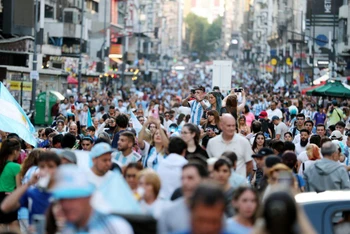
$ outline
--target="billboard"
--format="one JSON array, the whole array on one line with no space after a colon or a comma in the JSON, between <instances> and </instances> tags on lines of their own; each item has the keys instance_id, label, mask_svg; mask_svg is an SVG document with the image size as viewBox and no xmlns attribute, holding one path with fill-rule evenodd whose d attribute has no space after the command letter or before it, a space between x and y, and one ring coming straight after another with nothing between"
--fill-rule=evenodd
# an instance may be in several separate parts
<instances>
[{"instance_id":1,"label":"billboard","mask_svg":"<svg viewBox=\"0 0 350 234\"><path fill-rule=\"evenodd\" d=\"M230 91L231 89L232 69L232 61L221 61L217 60L213 62L213 73L212 84L212 88L215 86L219 86L221 91L223 92Z\"/></svg>"}]
</instances>

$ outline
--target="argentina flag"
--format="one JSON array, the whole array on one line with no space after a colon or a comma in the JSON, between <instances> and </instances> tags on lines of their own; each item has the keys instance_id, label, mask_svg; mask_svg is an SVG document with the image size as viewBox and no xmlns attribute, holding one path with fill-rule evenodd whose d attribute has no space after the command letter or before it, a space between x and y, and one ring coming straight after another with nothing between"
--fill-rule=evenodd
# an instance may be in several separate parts
<instances>
[{"instance_id":1,"label":"argentina flag","mask_svg":"<svg viewBox=\"0 0 350 234\"><path fill-rule=\"evenodd\" d=\"M5 132L14 133L18 134L23 140L32 145L36 147L37 146L37 142L33 134L35 133L35 129L26 114L5 86L0 81L0 130Z\"/></svg>"}]
</instances>

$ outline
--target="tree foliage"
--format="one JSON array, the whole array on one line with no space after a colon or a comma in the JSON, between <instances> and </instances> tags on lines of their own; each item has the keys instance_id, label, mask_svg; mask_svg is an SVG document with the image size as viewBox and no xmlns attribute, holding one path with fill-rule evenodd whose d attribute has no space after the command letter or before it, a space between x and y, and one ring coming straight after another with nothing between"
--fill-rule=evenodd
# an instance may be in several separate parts
<instances>
[{"instance_id":1,"label":"tree foliage","mask_svg":"<svg viewBox=\"0 0 350 234\"><path fill-rule=\"evenodd\" d=\"M185 40L189 47L189 51L191 55L198 55L196 56L191 56L195 59L199 58L202 61L207 59L207 55L215 49L215 42L221 38L222 18L220 17L215 20L212 24L209 24L206 18L195 15L197 14L190 13L185 19L186 26L187 30Z\"/></svg>"}]
</instances>

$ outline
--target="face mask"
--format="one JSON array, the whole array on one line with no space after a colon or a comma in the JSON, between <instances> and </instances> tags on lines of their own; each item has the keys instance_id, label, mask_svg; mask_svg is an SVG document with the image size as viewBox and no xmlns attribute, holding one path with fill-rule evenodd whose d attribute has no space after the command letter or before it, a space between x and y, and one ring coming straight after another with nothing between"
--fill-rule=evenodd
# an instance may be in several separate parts
<instances>
[{"instance_id":1,"label":"face mask","mask_svg":"<svg viewBox=\"0 0 350 234\"><path fill-rule=\"evenodd\" d=\"M143 187L138 187L137 190L137 194L141 197L143 197L145 193L145 191Z\"/></svg>"}]
</instances>

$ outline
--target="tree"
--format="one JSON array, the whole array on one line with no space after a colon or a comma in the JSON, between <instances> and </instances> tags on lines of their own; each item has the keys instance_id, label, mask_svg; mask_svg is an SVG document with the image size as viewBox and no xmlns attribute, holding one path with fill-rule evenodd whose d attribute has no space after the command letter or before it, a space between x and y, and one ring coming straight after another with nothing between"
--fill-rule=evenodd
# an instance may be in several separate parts
<instances>
[{"instance_id":1,"label":"tree","mask_svg":"<svg viewBox=\"0 0 350 234\"><path fill-rule=\"evenodd\" d=\"M197 55L193 58L196 59L198 58L203 61L207 59L207 54L211 52L216 48L213 42L217 41L221 37L222 17L218 18L211 24L209 24L206 18L198 16L192 13L191 13L186 17L185 22L187 26L187 34L185 39L187 44L189 45L189 53Z\"/></svg>"}]
</instances>

